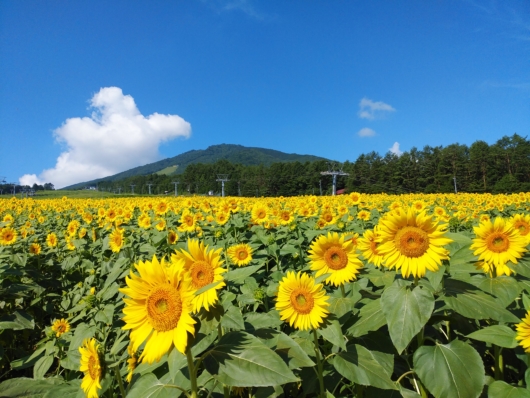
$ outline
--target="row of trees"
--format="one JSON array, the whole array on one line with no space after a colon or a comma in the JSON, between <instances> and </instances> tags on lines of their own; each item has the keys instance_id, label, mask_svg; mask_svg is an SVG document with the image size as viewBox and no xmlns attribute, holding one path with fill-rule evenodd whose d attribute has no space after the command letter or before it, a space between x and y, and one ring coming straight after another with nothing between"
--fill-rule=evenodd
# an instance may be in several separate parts
<instances>
[{"instance_id":1,"label":"row of trees","mask_svg":"<svg viewBox=\"0 0 530 398\"><path fill-rule=\"evenodd\" d=\"M46 183L41 185L34 183L32 186L9 183L0 183L0 194L6 195L10 195L22 193L49 190L55 190L53 183Z\"/></svg>"},{"instance_id":2,"label":"row of trees","mask_svg":"<svg viewBox=\"0 0 530 398\"><path fill-rule=\"evenodd\" d=\"M350 174L338 177L337 188L368 193L409 193L413 192L436 193L455 192L455 185L458 192L482 192L503 193L530 191L530 141L514 133L512 137L505 136L492 145L477 140L470 146L458 144L434 147L426 146L421 150L413 148L399 156L390 152L383 156L375 152L360 155L355 162L331 165L325 161L307 162L287 162L275 163L270 166L247 166L222 160L212 164L193 164L188 166L183 173L175 176L153 175L130 177L119 182L99 182L99 189L120 192L148 193L148 183L152 184L151 192L155 194L174 191L174 182L178 182L178 193L207 194L210 190L218 194L221 190L221 182L217 181L220 174L227 174L229 180L225 184L225 194L232 196L287 196L309 194L331 194L333 177L320 174L330 168Z\"/></svg>"}]
</instances>

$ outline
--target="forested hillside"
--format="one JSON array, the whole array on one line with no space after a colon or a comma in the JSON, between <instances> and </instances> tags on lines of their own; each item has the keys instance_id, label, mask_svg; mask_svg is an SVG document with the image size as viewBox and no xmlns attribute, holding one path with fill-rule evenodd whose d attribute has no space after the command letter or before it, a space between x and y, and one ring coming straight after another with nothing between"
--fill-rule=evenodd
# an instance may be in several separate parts
<instances>
[{"instance_id":1,"label":"forested hillside","mask_svg":"<svg viewBox=\"0 0 530 398\"><path fill-rule=\"evenodd\" d=\"M348 176L338 177L338 189L371 193L454 192L456 183L457 192L505 192L530 191L530 140L515 134L511 137L505 136L492 145L477 140L471 146L456 144L434 147L426 146L422 149L414 148L398 156L390 152L383 156L375 152L361 155L355 161L343 163L342 169ZM100 189L115 190L120 186L122 193L131 191L131 184L136 185L134 193L147 193L147 182L152 183L152 193L159 193L175 190L172 181L179 181L178 193L205 194L210 190L220 193L221 183L216 181L218 174L227 174L230 181L225 184L225 194L237 196L284 196L308 194L320 194L320 185L324 194L331 193L331 176L322 176L319 172L328 170L329 165L326 161L304 162L279 162L269 165L247 166L223 160L210 164L190 164L180 176L155 175L131 177L117 182L99 183Z\"/></svg>"}]
</instances>

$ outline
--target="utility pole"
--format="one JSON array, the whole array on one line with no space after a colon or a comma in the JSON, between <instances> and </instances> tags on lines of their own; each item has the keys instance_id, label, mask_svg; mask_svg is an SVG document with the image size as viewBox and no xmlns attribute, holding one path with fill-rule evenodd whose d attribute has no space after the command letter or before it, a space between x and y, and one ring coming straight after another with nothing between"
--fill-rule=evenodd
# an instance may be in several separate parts
<instances>
[{"instance_id":1,"label":"utility pole","mask_svg":"<svg viewBox=\"0 0 530 398\"><path fill-rule=\"evenodd\" d=\"M131 184L130 186L132 191L132 195L134 195L134 188L136 185L135 184Z\"/></svg>"},{"instance_id":2,"label":"utility pole","mask_svg":"<svg viewBox=\"0 0 530 398\"><path fill-rule=\"evenodd\" d=\"M179 183L180 183L179 181L175 181L171 183L174 184L175 188L175 196L178 196L178 188L177 188Z\"/></svg>"},{"instance_id":3,"label":"utility pole","mask_svg":"<svg viewBox=\"0 0 530 398\"><path fill-rule=\"evenodd\" d=\"M121 190L122 188L120 185L118 188L118 194L121 194Z\"/></svg>"},{"instance_id":4,"label":"utility pole","mask_svg":"<svg viewBox=\"0 0 530 398\"><path fill-rule=\"evenodd\" d=\"M453 176L454 184L455 195L456 193L457 195L457 189L456 180L456 176Z\"/></svg>"},{"instance_id":5,"label":"utility pole","mask_svg":"<svg viewBox=\"0 0 530 398\"><path fill-rule=\"evenodd\" d=\"M155 184L153 184L149 182L150 183L145 184L148 186L149 191L149 195L151 195L151 186L153 185Z\"/></svg>"},{"instance_id":6,"label":"utility pole","mask_svg":"<svg viewBox=\"0 0 530 398\"><path fill-rule=\"evenodd\" d=\"M322 182L320 178L319 182L320 186L320 196L322 196Z\"/></svg>"},{"instance_id":7,"label":"utility pole","mask_svg":"<svg viewBox=\"0 0 530 398\"><path fill-rule=\"evenodd\" d=\"M240 181L238 181L238 196L241 196Z\"/></svg>"},{"instance_id":8,"label":"utility pole","mask_svg":"<svg viewBox=\"0 0 530 398\"><path fill-rule=\"evenodd\" d=\"M228 174L217 174L217 180L215 181L219 181L222 182L222 197L226 196L225 195L224 188L224 183L228 181L229 181L228 176Z\"/></svg>"},{"instance_id":9,"label":"utility pole","mask_svg":"<svg viewBox=\"0 0 530 398\"><path fill-rule=\"evenodd\" d=\"M337 172L335 169L335 164L332 164L328 162L328 171L322 172L321 171L321 175L332 175L333 179L332 191L332 195L335 196L336 194L336 186L337 176L349 175L349 173L346 173L342 171L342 166Z\"/></svg>"}]
</instances>

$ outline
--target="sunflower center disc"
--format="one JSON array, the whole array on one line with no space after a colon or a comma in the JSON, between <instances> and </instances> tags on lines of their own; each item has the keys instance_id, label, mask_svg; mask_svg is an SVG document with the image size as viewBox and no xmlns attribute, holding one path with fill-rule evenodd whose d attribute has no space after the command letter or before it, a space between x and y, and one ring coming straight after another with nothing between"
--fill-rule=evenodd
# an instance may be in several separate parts
<instances>
[{"instance_id":1,"label":"sunflower center disc","mask_svg":"<svg viewBox=\"0 0 530 398\"><path fill-rule=\"evenodd\" d=\"M338 270L342 269L346 267L348 263L348 258L346 253L341 247L337 246L332 246L325 251L324 258L325 262L328 267L334 270Z\"/></svg>"},{"instance_id":2,"label":"sunflower center disc","mask_svg":"<svg viewBox=\"0 0 530 398\"><path fill-rule=\"evenodd\" d=\"M261 219L265 218L266 214L264 211L260 211L258 214L258 218Z\"/></svg>"},{"instance_id":3,"label":"sunflower center disc","mask_svg":"<svg viewBox=\"0 0 530 398\"><path fill-rule=\"evenodd\" d=\"M64 324L60 324L57 328L57 332L62 333L64 333L66 328L65 329L65 325Z\"/></svg>"},{"instance_id":4,"label":"sunflower center disc","mask_svg":"<svg viewBox=\"0 0 530 398\"><path fill-rule=\"evenodd\" d=\"M88 368L90 377L94 380L95 380L99 379L100 373L100 367L94 355L95 354L92 354L89 359L88 364Z\"/></svg>"},{"instance_id":5,"label":"sunflower center disc","mask_svg":"<svg viewBox=\"0 0 530 398\"><path fill-rule=\"evenodd\" d=\"M306 314L310 313L314 305L314 300L310 292L303 288L298 288L291 293L290 300L294 310L300 314Z\"/></svg>"},{"instance_id":6,"label":"sunflower center disc","mask_svg":"<svg viewBox=\"0 0 530 398\"><path fill-rule=\"evenodd\" d=\"M182 301L179 293L173 286L167 285L169 286L158 286L150 293L146 301L147 317L153 328L158 331L168 331L176 328L182 312Z\"/></svg>"},{"instance_id":7,"label":"sunflower center disc","mask_svg":"<svg viewBox=\"0 0 530 398\"><path fill-rule=\"evenodd\" d=\"M374 240L376 239L370 239L370 251L374 254L379 254L378 249L377 250L378 243Z\"/></svg>"},{"instance_id":8,"label":"sunflower center disc","mask_svg":"<svg viewBox=\"0 0 530 398\"><path fill-rule=\"evenodd\" d=\"M239 260L245 260L248 256L246 251L245 250L241 250L238 252L238 256Z\"/></svg>"},{"instance_id":9,"label":"sunflower center disc","mask_svg":"<svg viewBox=\"0 0 530 398\"><path fill-rule=\"evenodd\" d=\"M395 238L395 244L398 251L405 256L415 258L420 257L425 254L429 246L430 241L427 232L417 227L406 226L397 232Z\"/></svg>"},{"instance_id":10,"label":"sunflower center disc","mask_svg":"<svg viewBox=\"0 0 530 398\"><path fill-rule=\"evenodd\" d=\"M492 233L486 240L486 242L488 249L492 251L497 253L501 253L507 251L510 245L508 238L503 234L499 233Z\"/></svg>"},{"instance_id":11,"label":"sunflower center disc","mask_svg":"<svg viewBox=\"0 0 530 398\"><path fill-rule=\"evenodd\" d=\"M190 271L193 286L198 289L209 284L213 282L214 278L214 272L211 266L207 263L203 261L197 261L191 266Z\"/></svg>"}]
</instances>

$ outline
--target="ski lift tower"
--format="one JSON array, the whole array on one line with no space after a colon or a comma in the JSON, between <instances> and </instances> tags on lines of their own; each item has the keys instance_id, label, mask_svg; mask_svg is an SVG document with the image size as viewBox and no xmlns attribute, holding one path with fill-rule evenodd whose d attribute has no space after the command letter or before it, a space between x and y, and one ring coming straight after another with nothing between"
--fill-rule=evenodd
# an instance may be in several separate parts
<instances>
[{"instance_id":1,"label":"ski lift tower","mask_svg":"<svg viewBox=\"0 0 530 398\"><path fill-rule=\"evenodd\" d=\"M342 165L337 172L336 168L336 164L328 162L328 171L321 172L321 175L332 175L333 179L332 188L332 195L335 196L336 194L336 186L337 176L341 176L348 175L350 174L342 171Z\"/></svg>"},{"instance_id":2,"label":"ski lift tower","mask_svg":"<svg viewBox=\"0 0 530 398\"><path fill-rule=\"evenodd\" d=\"M228 181L229 181L228 176L228 174L217 174L217 180L215 181L220 181L222 184L222 197L226 196L225 195L224 190L224 183Z\"/></svg>"}]
</instances>

